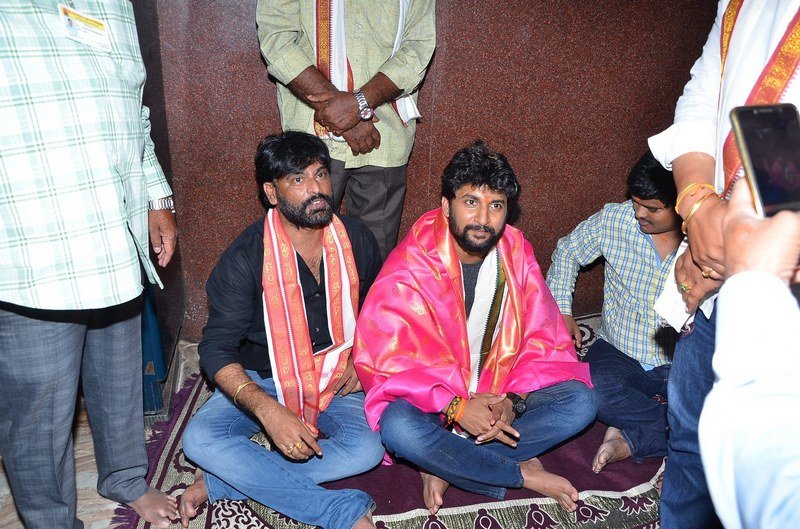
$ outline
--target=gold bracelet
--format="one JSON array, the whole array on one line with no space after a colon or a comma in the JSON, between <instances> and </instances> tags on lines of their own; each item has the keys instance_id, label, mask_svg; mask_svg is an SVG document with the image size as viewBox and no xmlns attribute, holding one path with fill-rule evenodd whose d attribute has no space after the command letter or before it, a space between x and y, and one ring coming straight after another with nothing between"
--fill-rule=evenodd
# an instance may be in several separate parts
<instances>
[{"instance_id":1,"label":"gold bracelet","mask_svg":"<svg viewBox=\"0 0 800 529\"><path fill-rule=\"evenodd\" d=\"M680 216L679 207L681 202L687 194L690 196L695 196L697 192L701 189L706 188L715 193L716 193L716 189L710 184L704 183L691 183L683 189L677 198L675 206L675 210ZM690 193L693 189L694 191Z\"/></svg>"},{"instance_id":2,"label":"gold bracelet","mask_svg":"<svg viewBox=\"0 0 800 529\"><path fill-rule=\"evenodd\" d=\"M702 205L704 201L713 196L719 198L715 193L710 193L705 195L696 201L683 221L681 226L682 234L687 235L688 222L692 217L699 209Z\"/></svg>"},{"instance_id":3,"label":"gold bracelet","mask_svg":"<svg viewBox=\"0 0 800 529\"><path fill-rule=\"evenodd\" d=\"M238 386L234 393L233 400L234 404L238 407L239 406L237 400L238 396L242 389L249 385L254 384L256 384L256 382L251 380L250 381L242 383L242 384Z\"/></svg>"}]
</instances>

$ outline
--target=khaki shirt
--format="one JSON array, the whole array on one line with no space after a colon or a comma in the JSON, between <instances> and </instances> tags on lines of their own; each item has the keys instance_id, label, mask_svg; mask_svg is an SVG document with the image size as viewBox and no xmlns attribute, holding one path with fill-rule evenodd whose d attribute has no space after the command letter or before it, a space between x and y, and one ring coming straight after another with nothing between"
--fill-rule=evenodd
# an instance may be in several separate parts
<instances>
[{"instance_id":1,"label":"khaki shirt","mask_svg":"<svg viewBox=\"0 0 800 529\"><path fill-rule=\"evenodd\" d=\"M360 87L379 72L384 73L405 94L411 94L416 101L417 95L415 91L422 80L435 47L435 0L412 0L407 13L402 44L395 56L391 56L398 25L400 11L398 0L344 0L346 45L355 87ZM316 22L313 16L313 0L258 0L257 20L261 51L268 65L268 72L279 81L277 95L283 130L299 130L314 134L313 109L294 96L286 86L309 66L316 66L313 42ZM416 120L404 125L391 104L384 104L374 110L380 121L375 125L381 136L381 147L367 154L354 156L346 142L326 139L332 158L343 161L348 169L369 165L384 167L398 167L407 163L414 140Z\"/></svg>"}]
</instances>

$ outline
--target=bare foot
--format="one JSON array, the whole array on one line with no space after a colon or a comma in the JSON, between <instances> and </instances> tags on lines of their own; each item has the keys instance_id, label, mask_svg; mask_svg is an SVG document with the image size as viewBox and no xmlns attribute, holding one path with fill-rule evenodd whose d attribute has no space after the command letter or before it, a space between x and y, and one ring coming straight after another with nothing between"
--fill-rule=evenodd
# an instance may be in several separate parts
<instances>
[{"instance_id":1,"label":"bare foot","mask_svg":"<svg viewBox=\"0 0 800 529\"><path fill-rule=\"evenodd\" d=\"M537 457L519 464L524 480L523 488L534 491L557 500L564 510L570 512L574 512L577 507L576 503L579 497L577 491L566 478L551 473L546 471Z\"/></svg>"},{"instance_id":2,"label":"bare foot","mask_svg":"<svg viewBox=\"0 0 800 529\"><path fill-rule=\"evenodd\" d=\"M183 528L187 528L190 520L194 518L197 514L197 508L208 500L208 496L204 481L202 472L198 469L195 475L195 481L190 486L186 488L184 492L180 497L179 511L181 520L181 524Z\"/></svg>"},{"instance_id":3,"label":"bare foot","mask_svg":"<svg viewBox=\"0 0 800 529\"><path fill-rule=\"evenodd\" d=\"M443 496L450 484L441 478L423 471L419 471L423 482L423 498L426 506L431 514L435 515L443 504Z\"/></svg>"},{"instance_id":4,"label":"bare foot","mask_svg":"<svg viewBox=\"0 0 800 529\"><path fill-rule=\"evenodd\" d=\"M376 529L371 516L371 512L368 512L365 516L360 519L352 529Z\"/></svg>"},{"instance_id":5,"label":"bare foot","mask_svg":"<svg viewBox=\"0 0 800 529\"><path fill-rule=\"evenodd\" d=\"M129 504L143 520L160 529L167 529L170 525L172 520L178 517L177 502L173 497L156 489L149 487L148 491L136 500Z\"/></svg>"},{"instance_id":6,"label":"bare foot","mask_svg":"<svg viewBox=\"0 0 800 529\"><path fill-rule=\"evenodd\" d=\"M630 447L619 429L612 427L608 427L604 437L604 441L599 448L594 458L592 465L592 469L595 473L599 473L607 464L619 461L631 457L632 453Z\"/></svg>"}]
</instances>

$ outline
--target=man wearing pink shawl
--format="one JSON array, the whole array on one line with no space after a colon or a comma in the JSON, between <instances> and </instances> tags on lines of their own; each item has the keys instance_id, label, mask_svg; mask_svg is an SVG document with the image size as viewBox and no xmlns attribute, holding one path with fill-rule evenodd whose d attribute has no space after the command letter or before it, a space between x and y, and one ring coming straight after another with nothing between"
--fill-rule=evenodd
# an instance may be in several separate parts
<instances>
[{"instance_id":1,"label":"man wearing pink shawl","mask_svg":"<svg viewBox=\"0 0 800 529\"><path fill-rule=\"evenodd\" d=\"M355 368L367 394L365 405L368 424L380 433L389 454L410 461L422 470L425 503L433 515L438 511L449 483L474 493L503 498L507 488L527 488L556 499L567 511L575 511L578 492L566 479L546 471L536 456L584 429L595 418L596 408L588 367L578 362L568 331L541 274L532 249L520 231L506 224L509 212L515 209L520 185L506 158L479 141L455 154L442 176L442 208L423 215L388 259L366 299L358 321L354 349Z\"/></svg>"}]
</instances>

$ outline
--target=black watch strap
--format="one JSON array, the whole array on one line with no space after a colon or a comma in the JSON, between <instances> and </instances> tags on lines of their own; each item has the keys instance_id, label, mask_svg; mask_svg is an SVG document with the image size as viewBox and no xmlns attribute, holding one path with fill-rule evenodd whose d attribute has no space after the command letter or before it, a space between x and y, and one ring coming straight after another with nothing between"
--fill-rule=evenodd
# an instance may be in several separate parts
<instances>
[{"instance_id":1,"label":"black watch strap","mask_svg":"<svg viewBox=\"0 0 800 529\"><path fill-rule=\"evenodd\" d=\"M512 402L512 408L516 417L518 418L524 414L527 410L527 404L525 399L515 393L511 392L507 392L506 395L508 399Z\"/></svg>"}]
</instances>

